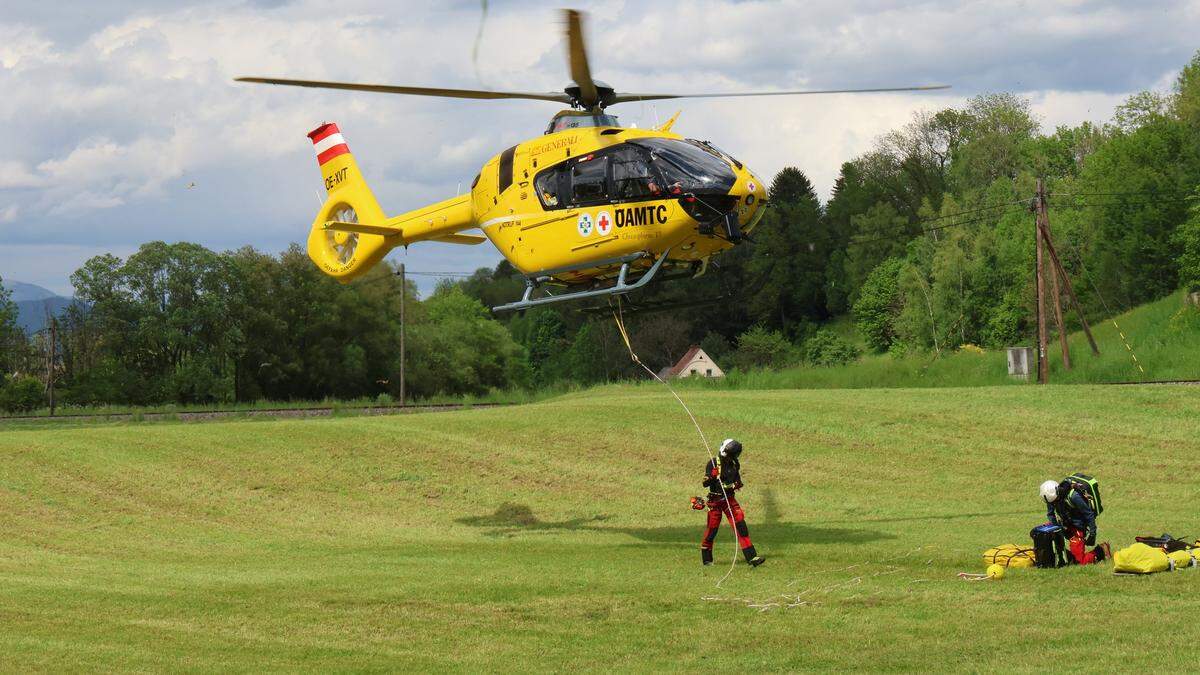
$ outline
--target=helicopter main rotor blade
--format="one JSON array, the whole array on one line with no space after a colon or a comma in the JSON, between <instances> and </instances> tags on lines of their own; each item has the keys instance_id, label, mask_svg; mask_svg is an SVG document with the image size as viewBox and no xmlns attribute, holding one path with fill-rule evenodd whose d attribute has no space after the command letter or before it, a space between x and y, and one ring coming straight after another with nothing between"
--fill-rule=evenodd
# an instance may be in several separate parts
<instances>
[{"instance_id":1,"label":"helicopter main rotor blade","mask_svg":"<svg viewBox=\"0 0 1200 675\"><path fill-rule=\"evenodd\" d=\"M801 90L757 92L710 93L694 94L649 94L619 93L614 96L612 103L685 98L707 98L742 97L808 95L821 94L866 93L917 91L925 91L949 89L951 85L927 85L921 86L886 88L841 89L833 90Z\"/></svg>"},{"instance_id":2,"label":"helicopter main rotor blade","mask_svg":"<svg viewBox=\"0 0 1200 675\"><path fill-rule=\"evenodd\" d=\"M599 101L599 93L591 75L582 30L581 14L576 10L564 10L567 22L567 44L568 58L571 78L580 88L579 102L585 107L589 108L596 105Z\"/></svg>"},{"instance_id":3,"label":"helicopter main rotor blade","mask_svg":"<svg viewBox=\"0 0 1200 675\"><path fill-rule=\"evenodd\" d=\"M563 93L549 92L545 93L458 89L353 83L275 78L239 77L236 81L243 82L317 88L440 97L472 99L519 99L540 100L564 103L571 103L571 98Z\"/></svg>"}]
</instances>

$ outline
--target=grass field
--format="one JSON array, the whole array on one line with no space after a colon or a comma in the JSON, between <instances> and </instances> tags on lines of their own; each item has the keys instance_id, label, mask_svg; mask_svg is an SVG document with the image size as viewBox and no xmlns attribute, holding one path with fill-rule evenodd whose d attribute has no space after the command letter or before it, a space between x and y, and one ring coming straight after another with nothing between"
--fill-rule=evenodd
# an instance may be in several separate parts
<instances>
[{"instance_id":1,"label":"grass field","mask_svg":"<svg viewBox=\"0 0 1200 675\"><path fill-rule=\"evenodd\" d=\"M1149 532L1199 535L1200 388L1059 386L889 390L695 391L686 394L713 440L734 434L745 442L743 504L765 565L753 571L740 563L720 589L715 586L728 567L700 568L696 547L702 516L686 508L705 458L688 420L663 390L614 386L521 407L376 418L51 426L0 431L0 670L612 670L729 671L828 669L1027 671L1060 668L1095 670L1195 670L1200 653L1200 569L1136 578L1111 576L1111 567L1013 571L1001 582L965 583L954 574L982 570L980 551L994 544L1027 541L1027 531L1044 517L1035 491L1042 480L1080 469L1100 477L1106 494L1100 535L1120 545ZM718 559L728 564L733 546L726 527L718 541Z\"/></svg>"}]
</instances>

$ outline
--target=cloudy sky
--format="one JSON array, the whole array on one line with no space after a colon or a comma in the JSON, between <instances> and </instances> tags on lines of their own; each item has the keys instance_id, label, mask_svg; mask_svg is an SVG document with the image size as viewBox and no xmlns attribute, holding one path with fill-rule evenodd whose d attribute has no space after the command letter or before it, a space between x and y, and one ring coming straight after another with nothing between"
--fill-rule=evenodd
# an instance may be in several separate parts
<instances>
[{"instance_id":1,"label":"cloudy sky","mask_svg":"<svg viewBox=\"0 0 1200 675\"><path fill-rule=\"evenodd\" d=\"M272 253L304 238L323 193L307 132L324 120L338 121L385 211L398 213L464 190L483 162L506 146L540 134L556 106L537 101L462 101L234 84L234 76L254 75L454 87L555 91L567 83L558 4L491 0L475 64L471 56L482 13L479 1L411 2L392 0L249 0L218 2L151 0L73 0L7 3L0 19L0 121L9 140L0 155L0 277L30 282L70 295L69 274L89 257L107 251L124 257L148 240L191 240L220 251L249 244ZM626 124L651 125L682 109L676 132L715 141L765 177L790 164L805 170L825 197L841 162L869 149L876 136L907 121L915 110L953 106L980 92L1015 91L1030 98L1045 127L1107 119L1124 96L1145 89L1164 89L1199 46L1200 0L915 2L893 0L677 1L654 3L616 0L572 3L589 13L588 34L593 74L622 90L686 92L952 84L952 91L917 95L865 95L623 104L612 109ZM468 272L499 259L493 248L422 244L392 255L420 272Z\"/></svg>"}]
</instances>

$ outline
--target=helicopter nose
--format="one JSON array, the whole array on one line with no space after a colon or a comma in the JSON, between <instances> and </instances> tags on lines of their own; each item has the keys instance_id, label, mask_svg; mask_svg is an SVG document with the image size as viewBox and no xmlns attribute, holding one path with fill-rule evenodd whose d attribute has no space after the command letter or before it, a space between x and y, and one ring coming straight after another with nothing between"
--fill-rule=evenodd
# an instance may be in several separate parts
<instances>
[{"instance_id":1,"label":"helicopter nose","mask_svg":"<svg viewBox=\"0 0 1200 675\"><path fill-rule=\"evenodd\" d=\"M756 177L750 171L743 171L736 182L731 193L739 198L739 204L746 207L754 207L766 199L766 189Z\"/></svg>"},{"instance_id":2,"label":"helicopter nose","mask_svg":"<svg viewBox=\"0 0 1200 675\"><path fill-rule=\"evenodd\" d=\"M742 228L745 233L749 233L755 228L765 212L767 189L755 175L747 170L743 170L738 177L731 194L738 198L736 210Z\"/></svg>"}]
</instances>

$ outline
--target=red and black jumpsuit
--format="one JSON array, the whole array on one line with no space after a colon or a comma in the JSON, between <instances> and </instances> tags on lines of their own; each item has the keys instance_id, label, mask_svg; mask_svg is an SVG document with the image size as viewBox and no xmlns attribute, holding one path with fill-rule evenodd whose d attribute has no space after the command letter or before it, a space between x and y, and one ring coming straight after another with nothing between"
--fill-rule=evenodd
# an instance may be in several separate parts
<instances>
[{"instance_id":1,"label":"red and black jumpsuit","mask_svg":"<svg viewBox=\"0 0 1200 675\"><path fill-rule=\"evenodd\" d=\"M702 562L710 565L713 561L713 543L721 523L722 517L728 518L737 535L739 544L747 561L753 561L757 555L750 538L743 510L737 501L734 492L742 487L739 459L725 455L715 462L711 460L706 464L703 484L709 491L706 502L709 509L707 516L707 524L701 544Z\"/></svg>"},{"instance_id":2,"label":"red and black jumpsuit","mask_svg":"<svg viewBox=\"0 0 1200 675\"><path fill-rule=\"evenodd\" d=\"M1063 527L1069 540L1069 549L1074 563L1084 565L1102 562L1107 557L1104 549L1096 544L1097 531L1096 514L1087 498L1078 490L1065 483L1059 485L1060 495L1065 491L1065 495L1047 506L1047 518L1050 523ZM1090 551L1086 550L1086 546L1096 546Z\"/></svg>"}]
</instances>

